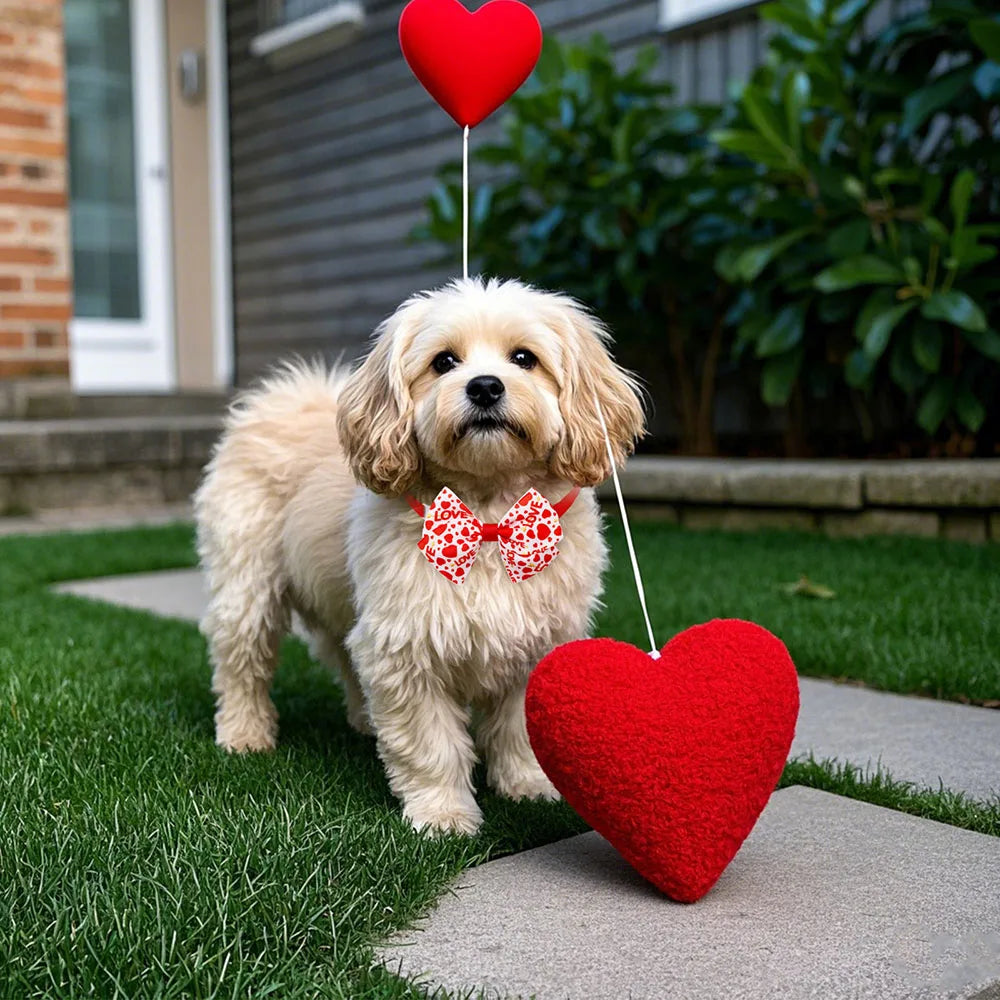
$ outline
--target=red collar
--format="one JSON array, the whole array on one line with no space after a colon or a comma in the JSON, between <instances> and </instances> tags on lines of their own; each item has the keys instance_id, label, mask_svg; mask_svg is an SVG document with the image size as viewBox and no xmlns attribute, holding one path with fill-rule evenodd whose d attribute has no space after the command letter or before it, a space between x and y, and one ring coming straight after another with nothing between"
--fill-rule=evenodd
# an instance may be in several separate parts
<instances>
[{"instance_id":1,"label":"red collar","mask_svg":"<svg viewBox=\"0 0 1000 1000\"><path fill-rule=\"evenodd\" d=\"M552 506L560 518L564 515L576 500L581 491L581 487L577 486L572 489L560 500ZM411 495L407 494L405 498L410 506L419 516L423 517L425 513L425 506ZM494 529L490 533L495 535L498 526L492 523L488 524L483 523L484 537L489 529Z\"/></svg>"}]
</instances>

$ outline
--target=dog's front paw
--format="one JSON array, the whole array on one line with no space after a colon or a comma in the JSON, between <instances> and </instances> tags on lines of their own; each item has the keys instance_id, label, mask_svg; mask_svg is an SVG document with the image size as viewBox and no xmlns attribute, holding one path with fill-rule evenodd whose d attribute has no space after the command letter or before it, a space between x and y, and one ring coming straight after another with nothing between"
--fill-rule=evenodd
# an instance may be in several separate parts
<instances>
[{"instance_id":1,"label":"dog's front paw","mask_svg":"<svg viewBox=\"0 0 1000 1000\"><path fill-rule=\"evenodd\" d=\"M269 752L274 750L276 745L276 738L273 734L256 732L258 733L244 733L231 735L217 734L216 743L221 747L231 753Z\"/></svg>"},{"instance_id":2,"label":"dog's front paw","mask_svg":"<svg viewBox=\"0 0 1000 1000\"><path fill-rule=\"evenodd\" d=\"M215 715L216 744L232 753L240 753L273 751L276 746L278 730L278 715L272 704L249 703L245 700L230 697L222 700Z\"/></svg>"},{"instance_id":3,"label":"dog's front paw","mask_svg":"<svg viewBox=\"0 0 1000 1000\"><path fill-rule=\"evenodd\" d=\"M467 801L451 799L434 802L429 801L407 802L403 810L404 816L416 830L430 836L439 836L453 834L473 836L479 829L483 819L481 811L472 798Z\"/></svg>"},{"instance_id":4,"label":"dog's front paw","mask_svg":"<svg viewBox=\"0 0 1000 1000\"><path fill-rule=\"evenodd\" d=\"M491 769L488 774L489 785L499 794L512 799L538 799L556 801L562 796L536 763L532 763L514 767L509 766L501 766Z\"/></svg>"}]
</instances>

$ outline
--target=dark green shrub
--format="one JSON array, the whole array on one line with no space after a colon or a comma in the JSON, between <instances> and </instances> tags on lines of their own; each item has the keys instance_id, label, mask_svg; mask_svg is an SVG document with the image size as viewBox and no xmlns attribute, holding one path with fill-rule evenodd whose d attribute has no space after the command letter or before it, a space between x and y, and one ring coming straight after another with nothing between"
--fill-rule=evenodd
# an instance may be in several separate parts
<instances>
[{"instance_id":1,"label":"dark green shrub","mask_svg":"<svg viewBox=\"0 0 1000 1000\"><path fill-rule=\"evenodd\" d=\"M745 287L735 310L738 353L762 359L761 394L772 405L830 399L851 388L866 437L877 434L875 411L867 406L873 392L890 387L891 398L931 436L943 427L979 432L1000 387L1000 270L998 266L1000 187L1000 16L986 17L987 4L973 0L949 0L892 24L869 39L863 31L871 0L782 0L764 7L761 14L779 25L766 63L741 92L731 123L712 139L738 158L755 162L758 176L748 206L746 230L718 255L719 273Z\"/></svg>"},{"instance_id":2,"label":"dark green shrub","mask_svg":"<svg viewBox=\"0 0 1000 1000\"><path fill-rule=\"evenodd\" d=\"M788 451L807 450L807 431L843 412L855 413L862 436L878 448L893 448L890 434L922 435L924 448L950 435L968 449L977 433L981 451L996 441L1000 384L1000 18L989 0L941 0L870 35L863 26L876 0L780 0L761 9L778 26L761 69L724 107L674 107L669 87L653 80L656 52L647 49L630 69L619 71L599 38L580 48L548 41L533 79L510 102L501 141L473 152L497 180L473 183L472 246L486 273L515 276L577 295L613 323L624 360L648 378L655 397L668 399L679 419L683 451L714 451L713 409L719 367L739 365L770 407L787 407ZM415 232L458 253L461 223L457 164L450 164L429 204L429 221Z\"/></svg>"}]
</instances>

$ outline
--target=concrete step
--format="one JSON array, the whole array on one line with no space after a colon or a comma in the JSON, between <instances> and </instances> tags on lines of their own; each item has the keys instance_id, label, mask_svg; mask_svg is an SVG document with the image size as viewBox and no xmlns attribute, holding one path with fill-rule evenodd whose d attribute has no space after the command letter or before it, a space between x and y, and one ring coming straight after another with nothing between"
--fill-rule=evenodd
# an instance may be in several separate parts
<instances>
[{"instance_id":1,"label":"concrete step","mask_svg":"<svg viewBox=\"0 0 1000 1000\"><path fill-rule=\"evenodd\" d=\"M0 514L25 514L44 510L169 504L186 501L199 481L201 471L221 430L223 416L217 413L98 417L62 420L0 421Z\"/></svg>"}]
</instances>

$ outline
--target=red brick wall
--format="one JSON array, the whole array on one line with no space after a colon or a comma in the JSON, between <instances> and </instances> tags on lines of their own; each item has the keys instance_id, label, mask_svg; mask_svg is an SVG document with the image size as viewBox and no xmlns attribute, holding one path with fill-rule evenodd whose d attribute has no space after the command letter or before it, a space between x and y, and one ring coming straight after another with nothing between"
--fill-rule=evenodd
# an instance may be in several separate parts
<instances>
[{"instance_id":1,"label":"red brick wall","mask_svg":"<svg viewBox=\"0 0 1000 1000\"><path fill-rule=\"evenodd\" d=\"M68 375L68 322L72 313L69 234L62 0L0 0L0 379Z\"/></svg>"}]
</instances>

